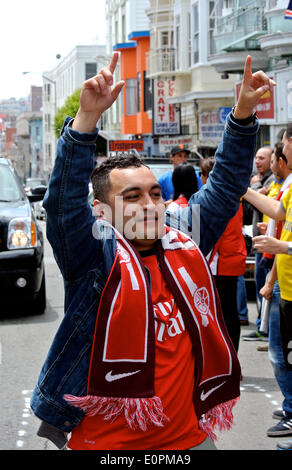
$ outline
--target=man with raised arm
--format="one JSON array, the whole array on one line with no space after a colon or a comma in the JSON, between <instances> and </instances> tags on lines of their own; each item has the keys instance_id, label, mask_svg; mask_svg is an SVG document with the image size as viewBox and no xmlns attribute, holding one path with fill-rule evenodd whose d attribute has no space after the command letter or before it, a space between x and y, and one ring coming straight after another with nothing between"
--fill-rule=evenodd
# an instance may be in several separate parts
<instances>
[{"instance_id":1,"label":"man with raised arm","mask_svg":"<svg viewBox=\"0 0 292 470\"><path fill-rule=\"evenodd\" d=\"M58 145L55 163L44 202L47 213L47 235L64 279L65 293L65 315L54 338L33 393L31 404L33 411L42 421L38 434L52 440L60 449L65 445L70 432L69 449L213 449L216 430L229 429L232 422L232 409L239 396L240 366L224 323L217 293L205 258L223 232L228 222L238 209L240 198L246 191L251 175L258 123L253 111L261 96L275 84L262 71L252 74L250 56L246 61L243 81L237 105L228 117L222 141L216 153L216 164L204 189L192 196L187 207L174 217L166 212L157 180L143 161L134 156L110 157L97 168L93 166L94 147L98 132L96 125L102 113L111 106L123 87L123 82L113 83L113 76L119 54L114 53L109 66L101 70L97 76L85 82L82 88L79 109L75 119L66 119ZM88 203L88 185L91 177L94 195L94 215Z\"/></svg>"}]
</instances>

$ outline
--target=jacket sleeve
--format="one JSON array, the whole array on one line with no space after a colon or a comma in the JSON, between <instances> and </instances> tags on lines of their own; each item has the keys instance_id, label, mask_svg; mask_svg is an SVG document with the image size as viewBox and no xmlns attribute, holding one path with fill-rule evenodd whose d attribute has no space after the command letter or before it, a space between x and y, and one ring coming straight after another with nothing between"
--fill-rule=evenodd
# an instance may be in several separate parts
<instances>
[{"instance_id":1,"label":"jacket sleeve","mask_svg":"<svg viewBox=\"0 0 292 470\"><path fill-rule=\"evenodd\" d=\"M70 126L72 119L66 118L58 144L56 158L46 194L43 202L47 213L47 237L52 247L58 265L63 276L66 281L71 281L81 277L89 270L93 262L95 262L98 251L98 241L92 236L92 227L95 221L88 199L90 176L94 166L94 151L98 130L91 134L80 133L73 130Z\"/></svg>"},{"instance_id":2,"label":"jacket sleeve","mask_svg":"<svg viewBox=\"0 0 292 470\"><path fill-rule=\"evenodd\" d=\"M166 221L167 225L174 225L182 230L187 231L198 244L205 255L209 253L226 228L228 222L236 213L239 207L240 199L249 186L256 143L256 135L259 127L258 120L251 126L242 126L233 121L230 114L227 118L224 133L215 155L215 164L205 185L189 199L189 208L181 210L176 222L167 214Z\"/></svg>"}]
</instances>

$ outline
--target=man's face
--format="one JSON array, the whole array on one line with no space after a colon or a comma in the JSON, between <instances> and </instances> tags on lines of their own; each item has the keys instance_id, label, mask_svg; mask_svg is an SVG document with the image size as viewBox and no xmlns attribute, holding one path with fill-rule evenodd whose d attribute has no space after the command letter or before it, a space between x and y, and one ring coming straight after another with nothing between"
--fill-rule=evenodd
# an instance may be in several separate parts
<instances>
[{"instance_id":1,"label":"man's face","mask_svg":"<svg viewBox=\"0 0 292 470\"><path fill-rule=\"evenodd\" d=\"M178 166L180 164L185 163L187 162L188 154L189 153L184 150L177 152L175 155L171 155L170 158L173 163L174 167Z\"/></svg>"},{"instance_id":2,"label":"man's face","mask_svg":"<svg viewBox=\"0 0 292 470\"><path fill-rule=\"evenodd\" d=\"M273 151L271 158L271 167L270 165L271 170L276 177L280 178L281 176L280 172L279 163Z\"/></svg>"},{"instance_id":3,"label":"man's face","mask_svg":"<svg viewBox=\"0 0 292 470\"><path fill-rule=\"evenodd\" d=\"M283 151L282 151L285 156L287 160L287 166L291 171L292 169L292 138L287 139L286 134L285 132L283 136L282 143L284 144Z\"/></svg>"},{"instance_id":4,"label":"man's face","mask_svg":"<svg viewBox=\"0 0 292 470\"><path fill-rule=\"evenodd\" d=\"M111 210L111 214L112 218L111 222L114 227L135 245L138 250L149 249L155 242L163 234L165 206L161 194L161 190L157 180L152 172L145 166L139 167L132 167L124 169L113 169L109 175L111 186L107 199Z\"/></svg>"},{"instance_id":5,"label":"man's face","mask_svg":"<svg viewBox=\"0 0 292 470\"><path fill-rule=\"evenodd\" d=\"M255 162L257 170L260 175L264 175L270 168L270 166L271 152L269 148L261 148L256 152Z\"/></svg>"}]
</instances>

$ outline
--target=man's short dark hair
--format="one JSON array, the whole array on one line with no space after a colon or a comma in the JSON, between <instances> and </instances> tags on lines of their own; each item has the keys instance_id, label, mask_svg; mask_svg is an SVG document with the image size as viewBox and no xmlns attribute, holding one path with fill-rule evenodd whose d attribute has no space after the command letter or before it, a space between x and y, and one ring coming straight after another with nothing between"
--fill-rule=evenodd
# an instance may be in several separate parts
<instances>
[{"instance_id":1,"label":"man's short dark hair","mask_svg":"<svg viewBox=\"0 0 292 470\"><path fill-rule=\"evenodd\" d=\"M286 130L286 137L288 140L291 136L292 138L292 122L288 123Z\"/></svg>"},{"instance_id":2,"label":"man's short dark hair","mask_svg":"<svg viewBox=\"0 0 292 470\"><path fill-rule=\"evenodd\" d=\"M212 169L215 164L215 160L214 156L210 156L210 157L205 158L200 161L200 166L203 176L208 177Z\"/></svg>"},{"instance_id":3,"label":"man's short dark hair","mask_svg":"<svg viewBox=\"0 0 292 470\"><path fill-rule=\"evenodd\" d=\"M114 169L123 169L133 167L137 168L143 166L147 167L147 165L143 162L142 158L137 156L133 154L124 154L117 156L113 157L109 157L98 166L94 169L91 175L91 180L93 191L94 199L98 199L102 202L108 202L108 194L111 188L110 180L109 176L111 171Z\"/></svg>"},{"instance_id":4,"label":"man's short dark hair","mask_svg":"<svg viewBox=\"0 0 292 470\"><path fill-rule=\"evenodd\" d=\"M284 144L281 142L277 142L274 147L274 154L278 162L281 157L287 164L287 160L284 154L283 155L283 150Z\"/></svg>"}]
</instances>

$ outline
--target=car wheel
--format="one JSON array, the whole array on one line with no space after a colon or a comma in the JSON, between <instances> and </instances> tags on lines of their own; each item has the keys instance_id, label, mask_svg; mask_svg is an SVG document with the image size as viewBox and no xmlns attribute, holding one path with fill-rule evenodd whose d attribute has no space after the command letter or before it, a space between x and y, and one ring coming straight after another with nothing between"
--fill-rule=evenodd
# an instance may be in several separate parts
<instances>
[{"instance_id":1,"label":"car wheel","mask_svg":"<svg viewBox=\"0 0 292 470\"><path fill-rule=\"evenodd\" d=\"M43 276L41 286L36 298L33 300L32 307L32 313L36 315L39 315L44 313L46 309L46 289L45 272L43 272Z\"/></svg>"}]
</instances>

